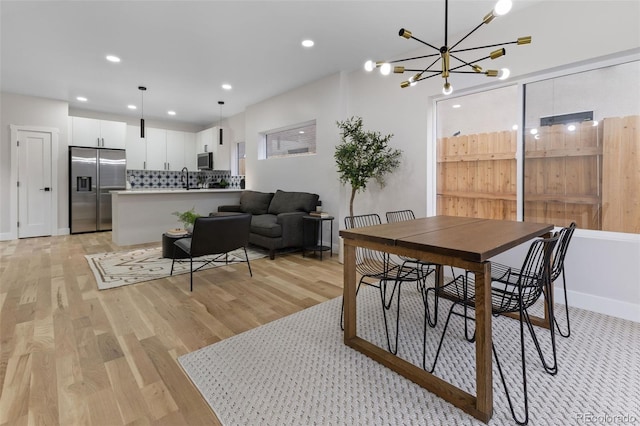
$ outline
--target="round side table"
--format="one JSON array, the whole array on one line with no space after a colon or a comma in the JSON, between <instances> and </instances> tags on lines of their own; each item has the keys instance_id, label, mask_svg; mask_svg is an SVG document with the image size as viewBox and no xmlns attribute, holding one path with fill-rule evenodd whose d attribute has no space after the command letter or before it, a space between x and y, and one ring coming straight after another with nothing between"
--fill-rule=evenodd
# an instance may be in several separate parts
<instances>
[{"instance_id":1,"label":"round side table","mask_svg":"<svg viewBox=\"0 0 640 426\"><path fill-rule=\"evenodd\" d=\"M175 259L182 259L189 258L189 255L183 251L177 248L175 248L174 243L176 241L183 238L189 237L191 235L172 235L167 233L163 233L162 238L162 257L167 258L174 259L174 249L175 251Z\"/></svg>"}]
</instances>

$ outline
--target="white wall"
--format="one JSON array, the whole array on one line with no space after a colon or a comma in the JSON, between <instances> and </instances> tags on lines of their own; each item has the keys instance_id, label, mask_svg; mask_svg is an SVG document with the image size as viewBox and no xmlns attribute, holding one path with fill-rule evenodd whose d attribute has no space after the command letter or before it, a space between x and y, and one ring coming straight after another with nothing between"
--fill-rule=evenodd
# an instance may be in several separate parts
<instances>
[{"instance_id":1,"label":"white wall","mask_svg":"<svg viewBox=\"0 0 640 426\"><path fill-rule=\"evenodd\" d=\"M0 236L8 238L10 227L9 219L11 210L16 208L11 199L9 190L11 165L11 144L10 125L18 125L55 128L59 130L59 137L58 152L52 152L52 161L57 161L58 174L57 179L58 194L52 194L57 198L58 206L58 229L62 230L68 227L67 156L67 135L68 103L62 101L5 93L0 93L0 201Z\"/></svg>"},{"instance_id":2,"label":"white wall","mask_svg":"<svg viewBox=\"0 0 640 426\"><path fill-rule=\"evenodd\" d=\"M339 139L336 121L344 118L340 115L341 107L341 94L342 74L336 74L246 108L245 114L244 139L246 146L246 188L259 191L274 192L278 189L286 191L305 191L319 194L325 210L337 216L340 206L339 197L340 189L333 159L334 148ZM258 160L259 143L261 139L260 134L266 131L309 121L316 119L316 154Z\"/></svg>"}]
</instances>

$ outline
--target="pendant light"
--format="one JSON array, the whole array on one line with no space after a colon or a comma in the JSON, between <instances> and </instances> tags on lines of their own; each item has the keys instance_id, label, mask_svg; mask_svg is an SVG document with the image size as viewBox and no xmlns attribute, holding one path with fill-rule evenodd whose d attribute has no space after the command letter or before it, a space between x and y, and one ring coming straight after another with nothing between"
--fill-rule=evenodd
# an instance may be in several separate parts
<instances>
[{"instance_id":1,"label":"pendant light","mask_svg":"<svg viewBox=\"0 0 640 426\"><path fill-rule=\"evenodd\" d=\"M224 101L218 101L218 103L220 106L219 125L219 145L223 145L223 138L222 119L222 106L224 105Z\"/></svg>"},{"instance_id":2,"label":"pendant light","mask_svg":"<svg viewBox=\"0 0 640 426\"><path fill-rule=\"evenodd\" d=\"M141 109L140 130L140 138L145 138L145 130L144 111L144 106L143 99L144 91L147 91L146 87L142 86L138 86L138 88L141 92Z\"/></svg>"}]
</instances>

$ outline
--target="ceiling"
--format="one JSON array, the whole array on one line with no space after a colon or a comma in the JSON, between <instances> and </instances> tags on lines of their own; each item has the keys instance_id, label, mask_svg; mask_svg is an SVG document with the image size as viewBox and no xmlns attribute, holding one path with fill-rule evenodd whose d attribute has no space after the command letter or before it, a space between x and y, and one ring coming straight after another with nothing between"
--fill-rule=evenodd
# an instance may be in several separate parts
<instances>
[{"instance_id":1,"label":"ceiling","mask_svg":"<svg viewBox=\"0 0 640 426\"><path fill-rule=\"evenodd\" d=\"M398 30L403 27L411 30L415 36L437 45L443 44L444 22L444 0L400 1L268 1L11 1L1 0L0 5L1 66L0 85L1 91L68 101L71 108L132 117L140 117L141 92L137 89L141 84L149 89L144 93L144 117L205 126L243 111L250 105L337 72L360 69L367 59L386 59L414 50L420 45L397 36ZM449 0L449 34L463 33L473 28L494 5L492 0ZM515 0L513 11L537 2L532 0ZM315 41L315 47L303 48L300 41L308 38ZM109 54L121 57L121 63L110 63L104 58ZM220 87L225 82L234 88L228 92ZM127 104L138 105L138 111L128 110ZM77 96L87 97L87 102L76 101ZM166 115L168 110L177 111L175 116ZM218 101L226 102L221 110Z\"/></svg>"}]
</instances>

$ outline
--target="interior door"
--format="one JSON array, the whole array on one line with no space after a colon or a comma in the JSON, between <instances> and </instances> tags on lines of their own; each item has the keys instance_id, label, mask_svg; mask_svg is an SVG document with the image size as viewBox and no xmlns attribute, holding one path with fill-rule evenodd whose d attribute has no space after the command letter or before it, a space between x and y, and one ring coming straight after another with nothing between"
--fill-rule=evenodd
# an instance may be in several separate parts
<instances>
[{"instance_id":1,"label":"interior door","mask_svg":"<svg viewBox=\"0 0 640 426\"><path fill-rule=\"evenodd\" d=\"M18 238L22 238L51 235L52 197L51 154L51 134L31 131L18 131L18 217L19 221L18 232Z\"/></svg>"}]
</instances>

